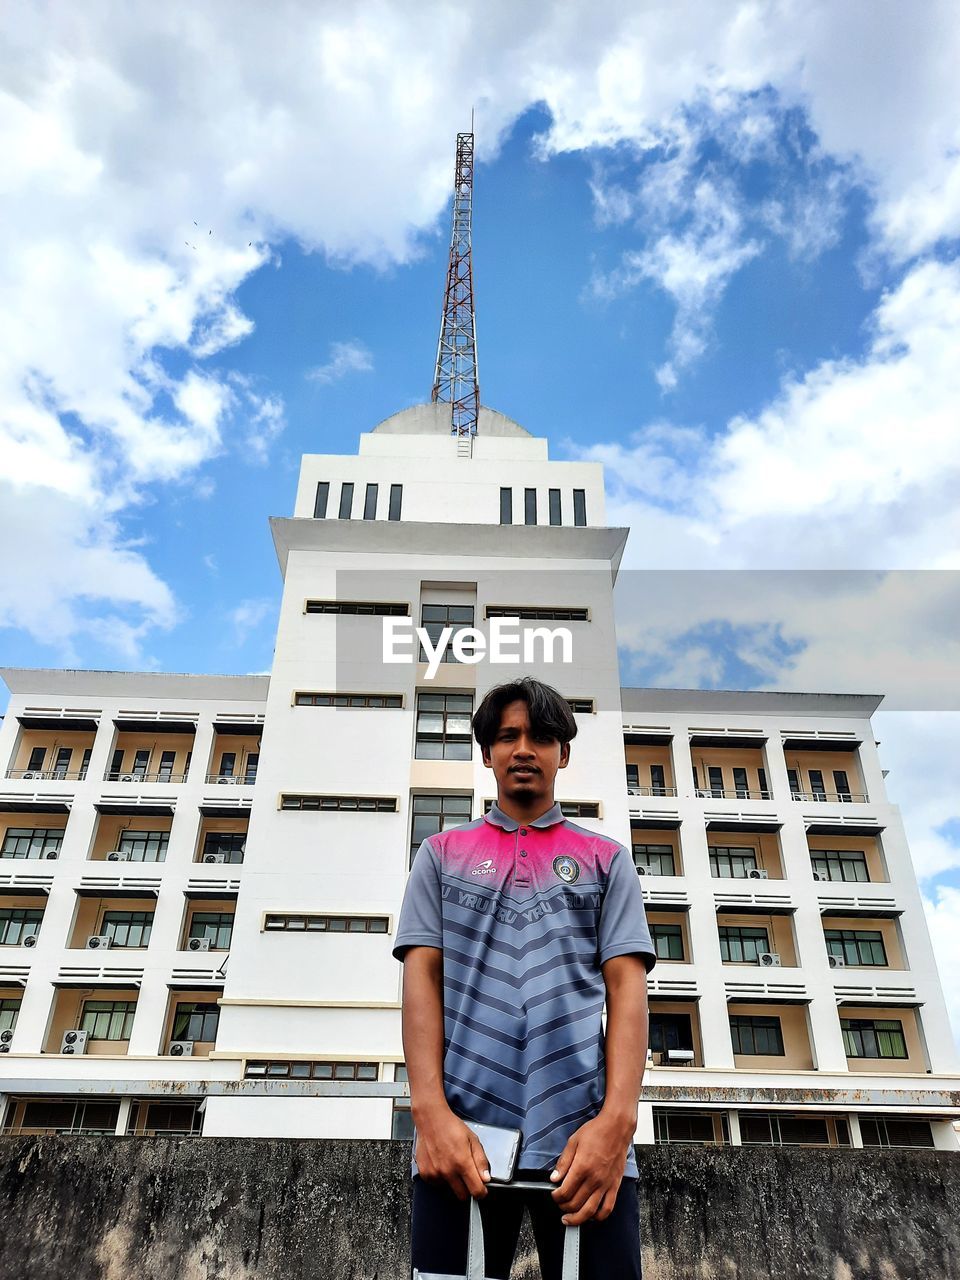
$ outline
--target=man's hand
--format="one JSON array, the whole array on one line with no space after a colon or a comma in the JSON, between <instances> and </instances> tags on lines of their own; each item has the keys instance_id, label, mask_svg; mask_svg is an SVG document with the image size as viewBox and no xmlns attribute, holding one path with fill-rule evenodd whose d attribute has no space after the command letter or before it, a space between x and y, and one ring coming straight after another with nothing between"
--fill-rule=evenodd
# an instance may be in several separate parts
<instances>
[{"instance_id":1,"label":"man's hand","mask_svg":"<svg viewBox=\"0 0 960 1280\"><path fill-rule=\"evenodd\" d=\"M624 1171L628 1147L633 1138L634 1126L605 1117L602 1113L580 1127L572 1134L558 1160L550 1179L558 1183L551 1193L563 1213L562 1221L567 1225L579 1225L591 1219L601 1221L607 1218L613 1210Z\"/></svg>"},{"instance_id":2,"label":"man's hand","mask_svg":"<svg viewBox=\"0 0 960 1280\"><path fill-rule=\"evenodd\" d=\"M441 1107L427 1114L414 1116L417 1133L415 1157L420 1176L427 1182L445 1181L461 1201L466 1201L468 1197L483 1198L488 1194L486 1184L490 1176L488 1164L481 1142L473 1131L447 1107Z\"/></svg>"}]
</instances>

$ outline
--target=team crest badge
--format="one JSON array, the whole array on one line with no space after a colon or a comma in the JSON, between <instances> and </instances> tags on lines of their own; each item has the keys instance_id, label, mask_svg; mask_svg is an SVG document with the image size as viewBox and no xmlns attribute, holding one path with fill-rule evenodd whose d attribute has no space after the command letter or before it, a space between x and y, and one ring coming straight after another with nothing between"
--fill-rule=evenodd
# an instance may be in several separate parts
<instances>
[{"instance_id":1,"label":"team crest badge","mask_svg":"<svg viewBox=\"0 0 960 1280\"><path fill-rule=\"evenodd\" d=\"M567 855L562 855L555 858L552 865L557 876L566 883L571 884L578 880L580 873L580 866L575 859Z\"/></svg>"}]
</instances>

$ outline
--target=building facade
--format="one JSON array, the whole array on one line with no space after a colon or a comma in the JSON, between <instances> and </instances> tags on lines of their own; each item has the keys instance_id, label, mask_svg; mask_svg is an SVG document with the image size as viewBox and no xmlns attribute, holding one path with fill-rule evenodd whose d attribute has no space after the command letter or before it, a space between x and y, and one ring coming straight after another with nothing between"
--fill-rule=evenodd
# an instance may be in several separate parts
<instances>
[{"instance_id":1,"label":"building facade","mask_svg":"<svg viewBox=\"0 0 960 1280\"><path fill-rule=\"evenodd\" d=\"M410 1130L400 1031L401 973L390 948L410 862L424 836L479 815L496 792L470 736L469 718L486 689L522 668L558 687L574 708L579 732L557 794L569 816L632 847L660 960L650 977L651 1047L637 1141L956 1147L960 1094L957 1058L901 819L887 798L870 718L880 700L863 696L620 689L613 589L628 530L606 528L601 466L548 460L547 445L504 416L482 408L476 437L451 435L448 405L419 405L362 435L358 456L305 456L292 518L271 522L284 585L270 677L6 670L11 699L0 741L0 1067L3 1130L314 1137L407 1137ZM500 626L516 659L499 663L437 645L447 629L471 628L489 644Z\"/></svg>"}]
</instances>

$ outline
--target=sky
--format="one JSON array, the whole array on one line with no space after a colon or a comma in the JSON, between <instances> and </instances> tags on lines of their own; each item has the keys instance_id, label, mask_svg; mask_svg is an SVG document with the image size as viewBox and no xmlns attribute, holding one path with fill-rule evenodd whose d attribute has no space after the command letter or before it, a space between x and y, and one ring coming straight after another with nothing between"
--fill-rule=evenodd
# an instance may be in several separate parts
<instances>
[{"instance_id":1,"label":"sky","mask_svg":"<svg viewBox=\"0 0 960 1280\"><path fill-rule=\"evenodd\" d=\"M7 4L0 15L0 128L4 222L0 269L0 657L8 665L240 672L269 670L280 582L266 520L290 512L302 452L356 452L358 434L396 410L429 398L447 248L455 132L476 116L474 255L482 400L550 439L551 456L605 463L609 523L631 527L625 570L662 573L656 620L634 618L628 590L621 638L625 682L887 692L876 723L891 797L901 805L957 1030L960 1024L960 804L952 767L960 724L960 506L960 114L960 27L951 3L889 0L626 3L344 3L68 4Z\"/></svg>"}]
</instances>

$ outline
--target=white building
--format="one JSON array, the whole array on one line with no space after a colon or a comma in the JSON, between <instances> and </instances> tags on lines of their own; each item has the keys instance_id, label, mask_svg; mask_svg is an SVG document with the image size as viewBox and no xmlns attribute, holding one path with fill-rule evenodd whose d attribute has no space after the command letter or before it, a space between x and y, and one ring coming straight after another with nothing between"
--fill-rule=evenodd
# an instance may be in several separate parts
<instances>
[{"instance_id":1,"label":"white building","mask_svg":"<svg viewBox=\"0 0 960 1280\"><path fill-rule=\"evenodd\" d=\"M632 845L661 959L651 977L652 1049L637 1140L957 1146L958 1062L899 813L888 801L870 720L876 697L620 689L612 588L628 530L605 528L601 466L548 461L546 442L487 409L472 440L450 435L449 406L423 405L396 415L362 437L358 456L305 456L293 518L272 522L285 587L270 678L15 670L3 673L13 695L0 737L0 1083L5 1131L63 1130L336 1137L406 1135L400 1018L401 972L390 951L411 854L426 833L477 816L495 792L469 736L469 715L485 691L517 668L453 661L384 663L384 626L475 626L485 637L500 616L571 633L572 662L546 663L541 645L525 667L571 698L580 730L558 796L575 819Z\"/></svg>"}]
</instances>

